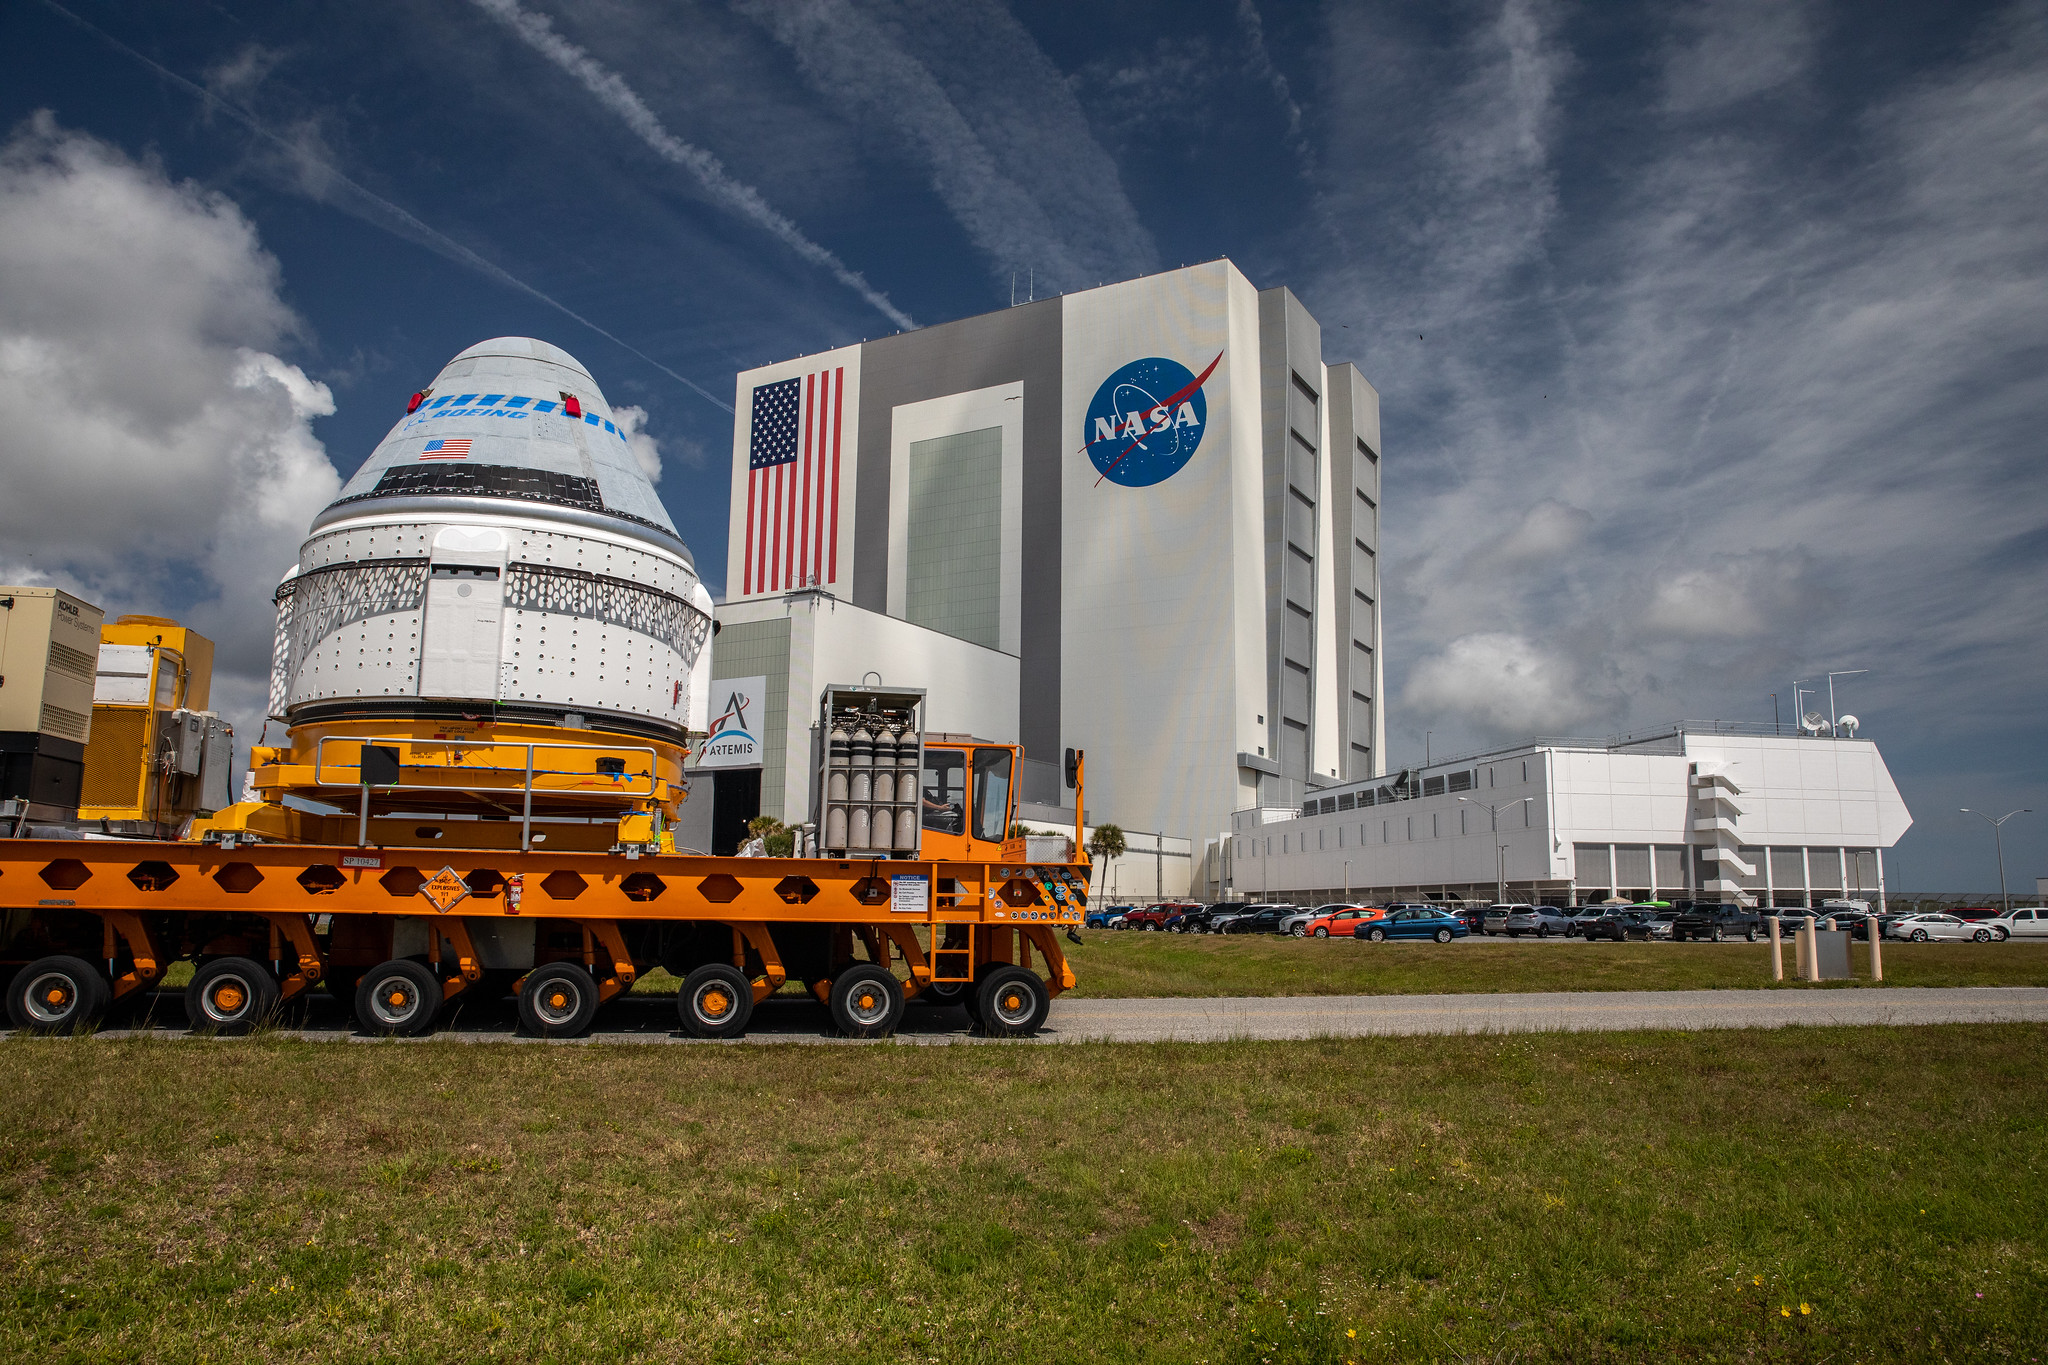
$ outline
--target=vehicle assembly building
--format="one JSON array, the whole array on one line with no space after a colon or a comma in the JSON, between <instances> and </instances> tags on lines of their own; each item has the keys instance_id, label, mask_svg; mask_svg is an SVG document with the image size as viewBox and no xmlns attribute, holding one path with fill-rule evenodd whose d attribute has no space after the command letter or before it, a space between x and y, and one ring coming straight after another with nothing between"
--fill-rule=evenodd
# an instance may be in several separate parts
<instances>
[{"instance_id":1,"label":"vehicle assembly building","mask_svg":"<svg viewBox=\"0 0 2048 1365\"><path fill-rule=\"evenodd\" d=\"M1286 288L1259 289L1225 259L744 371L737 378L728 563L714 666L714 712L758 687L760 811L794 824L816 820L806 805L819 689L877 673L884 684L927 688L934 726L1024 745L1024 817L1050 818L1070 799L1057 776L1065 748L1087 751L1093 817L1206 844L1243 808L1299 804L1317 789L1382 773L1379 395L1351 364L1325 362L1320 325ZM752 776L721 769L721 792Z\"/></svg>"}]
</instances>

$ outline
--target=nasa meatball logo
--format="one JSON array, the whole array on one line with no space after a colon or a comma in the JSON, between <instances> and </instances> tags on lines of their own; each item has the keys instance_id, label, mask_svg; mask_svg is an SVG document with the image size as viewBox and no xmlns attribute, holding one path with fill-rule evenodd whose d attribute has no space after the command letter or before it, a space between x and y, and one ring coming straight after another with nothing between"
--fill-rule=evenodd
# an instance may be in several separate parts
<instances>
[{"instance_id":1,"label":"nasa meatball logo","mask_svg":"<svg viewBox=\"0 0 2048 1365\"><path fill-rule=\"evenodd\" d=\"M1199 447L1208 419L1204 385L1221 360L1221 352L1198 377L1179 361L1155 356L1130 362L1110 374L1099 387L1086 413L1083 448L1102 479L1133 489L1158 484L1184 468Z\"/></svg>"}]
</instances>

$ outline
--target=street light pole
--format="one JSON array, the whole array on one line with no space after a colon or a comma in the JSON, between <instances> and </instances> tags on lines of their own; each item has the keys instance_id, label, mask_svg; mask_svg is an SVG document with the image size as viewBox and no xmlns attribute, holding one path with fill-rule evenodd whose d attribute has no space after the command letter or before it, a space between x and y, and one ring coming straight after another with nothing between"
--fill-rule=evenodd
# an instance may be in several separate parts
<instances>
[{"instance_id":1,"label":"street light pole","mask_svg":"<svg viewBox=\"0 0 2048 1365\"><path fill-rule=\"evenodd\" d=\"M1513 801L1490 805L1461 796L1456 799L1461 803L1478 804L1489 810L1491 830L1497 838L1498 828L1497 818L1499 810L1534 801L1534 797L1526 797ZM1496 904L1505 903L1504 855L1507 846L1497 846L1497 887Z\"/></svg>"},{"instance_id":2,"label":"street light pole","mask_svg":"<svg viewBox=\"0 0 2048 1365\"><path fill-rule=\"evenodd\" d=\"M2031 813L2031 807L2015 810L1995 819L1983 813L1966 808L1961 808L1962 812L1976 814L1992 826L1997 854L2000 888L2004 912L2008 917L2011 913L2010 898L2007 889L2002 857L2002 825L2016 815L2023 813Z\"/></svg>"}]
</instances>

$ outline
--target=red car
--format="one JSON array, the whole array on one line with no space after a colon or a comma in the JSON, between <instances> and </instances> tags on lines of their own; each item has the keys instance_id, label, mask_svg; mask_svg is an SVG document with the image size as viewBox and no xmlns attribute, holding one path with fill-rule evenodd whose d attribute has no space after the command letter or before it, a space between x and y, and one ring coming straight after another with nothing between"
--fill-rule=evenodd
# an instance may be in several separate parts
<instances>
[{"instance_id":1,"label":"red car","mask_svg":"<svg viewBox=\"0 0 2048 1365\"><path fill-rule=\"evenodd\" d=\"M1124 912L1124 928L1136 931L1162 931L1165 919L1171 914L1176 913L1184 907L1174 904L1162 904Z\"/></svg>"},{"instance_id":2,"label":"red car","mask_svg":"<svg viewBox=\"0 0 2048 1365\"><path fill-rule=\"evenodd\" d=\"M1321 938L1338 937L1351 937L1359 924L1384 917L1386 907L1352 906L1336 910L1312 920L1302 926L1301 936Z\"/></svg>"}]
</instances>

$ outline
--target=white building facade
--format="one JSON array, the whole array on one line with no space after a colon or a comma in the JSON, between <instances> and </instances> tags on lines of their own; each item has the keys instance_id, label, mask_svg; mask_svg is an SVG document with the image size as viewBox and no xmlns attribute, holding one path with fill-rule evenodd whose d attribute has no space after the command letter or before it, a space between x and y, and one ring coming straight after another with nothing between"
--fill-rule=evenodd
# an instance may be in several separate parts
<instances>
[{"instance_id":1,"label":"white building facade","mask_svg":"<svg viewBox=\"0 0 2048 1365\"><path fill-rule=\"evenodd\" d=\"M1491 900L1503 880L1508 899L1567 905L1608 899L1698 899L1802 907L1842 895L1879 901L1884 893L1884 854L1911 826L1911 817L1873 741L1777 734L1772 727L1687 722L1658 733L1601 741L1545 741L1429 766L1389 781L1346 783L1315 793L1298 808L1238 811L1209 871L1227 897L1316 901L1350 898Z\"/></svg>"},{"instance_id":2,"label":"white building facade","mask_svg":"<svg viewBox=\"0 0 2048 1365\"><path fill-rule=\"evenodd\" d=\"M737 378L730 544L713 677L768 677L772 725L759 809L794 823L807 811L809 730L824 683L858 683L864 671L929 693L934 709L972 712L974 734L1025 746L1022 798L1040 811L1073 802L1057 778L1063 749L1086 751L1090 816L1179 839L1213 840L1239 808L1300 803L1320 787L1382 772L1378 394L1351 365L1323 363L1320 327L1287 289L1258 290L1229 261L1216 261L742 372Z\"/></svg>"}]
</instances>

